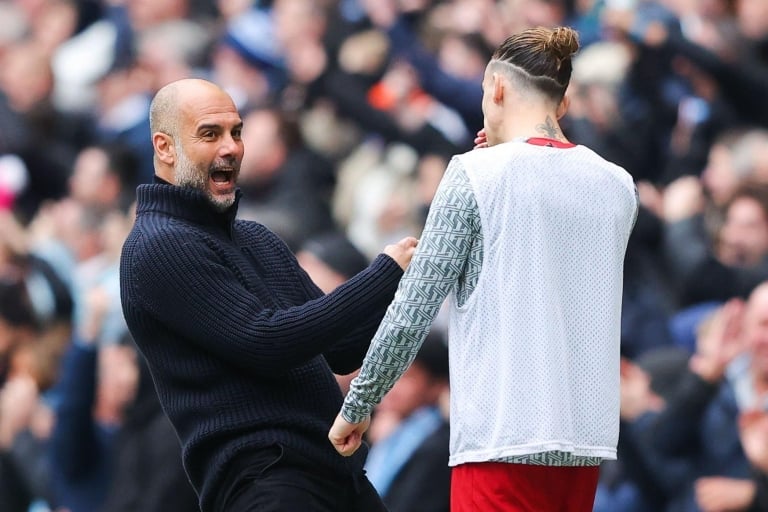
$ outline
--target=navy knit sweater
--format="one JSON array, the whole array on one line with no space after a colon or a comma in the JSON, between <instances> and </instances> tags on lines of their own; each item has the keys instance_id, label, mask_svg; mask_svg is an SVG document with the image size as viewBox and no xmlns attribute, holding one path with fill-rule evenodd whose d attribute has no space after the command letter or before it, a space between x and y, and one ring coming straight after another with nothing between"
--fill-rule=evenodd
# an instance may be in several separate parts
<instances>
[{"instance_id":1,"label":"navy knit sweater","mask_svg":"<svg viewBox=\"0 0 768 512\"><path fill-rule=\"evenodd\" d=\"M138 187L136 224L123 246L120 274L123 311L133 337L150 366L159 397L181 440L184 464L204 511L212 510L225 474L234 457L251 449L279 443L292 447L317 463L319 470L343 476L360 474L365 452L346 459L336 453L326 435L342 403L342 395L332 372L346 374L358 369L376 328L393 296L403 271L394 260L382 254L368 268L328 295L323 295L297 263L287 246L273 233L260 224L235 219L237 204L222 214L211 207L202 192L158 183Z\"/></svg>"}]
</instances>

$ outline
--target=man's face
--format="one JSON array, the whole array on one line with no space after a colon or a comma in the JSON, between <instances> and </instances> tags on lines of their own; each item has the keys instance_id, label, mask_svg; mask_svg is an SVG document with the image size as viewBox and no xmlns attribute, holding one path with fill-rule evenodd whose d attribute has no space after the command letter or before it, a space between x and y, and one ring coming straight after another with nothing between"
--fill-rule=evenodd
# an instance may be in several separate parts
<instances>
[{"instance_id":1,"label":"man's face","mask_svg":"<svg viewBox=\"0 0 768 512\"><path fill-rule=\"evenodd\" d=\"M702 176L703 184L716 204L720 206L725 204L736 187L738 183L738 178L733 167L731 150L727 146L720 144L714 144L709 152L707 165L703 171Z\"/></svg>"},{"instance_id":2,"label":"man's face","mask_svg":"<svg viewBox=\"0 0 768 512\"><path fill-rule=\"evenodd\" d=\"M182 113L180 135L173 140L176 147L175 180L177 185L194 188L204 192L213 206L222 212L234 203L236 186L244 151L241 138L242 122L233 104L224 96L213 99L202 107L192 106Z\"/></svg>"},{"instance_id":3,"label":"man's face","mask_svg":"<svg viewBox=\"0 0 768 512\"><path fill-rule=\"evenodd\" d=\"M768 220L762 207L756 200L748 197L743 197L733 201L726 213L726 219L721 229L718 255L725 264L737 266L753 266L758 264L768 256Z\"/></svg>"},{"instance_id":4,"label":"man's face","mask_svg":"<svg viewBox=\"0 0 768 512\"><path fill-rule=\"evenodd\" d=\"M72 174L69 180L70 195L76 199L88 203L99 203L106 192L105 187L108 177L108 172L107 168L109 164L108 156L101 150L96 148L87 148L80 153L76 159Z\"/></svg>"},{"instance_id":5,"label":"man's face","mask_svg":"<svg viewBox=\"0 0 768 512\"><path fill-rule=\"evenodd\" d=\"M759 40L765 37L768 32L768 4L763 0L740 0L736 2L736 15L740 30L747 37L755 40Z\"/></svg>"}]
</instances>

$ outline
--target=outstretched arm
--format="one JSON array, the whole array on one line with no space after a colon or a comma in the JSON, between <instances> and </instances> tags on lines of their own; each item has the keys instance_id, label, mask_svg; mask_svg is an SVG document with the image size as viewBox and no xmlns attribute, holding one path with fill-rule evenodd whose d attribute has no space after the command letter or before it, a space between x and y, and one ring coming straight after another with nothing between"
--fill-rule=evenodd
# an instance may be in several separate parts
<instances>
[{"instance_id":1,"label":"outstretched arm","mask_svg":"<svg viewBox=\"0 0 768 512\"><path fill-rule=\"evenodd\" d=\"M411 264L402 278L393 302L389 307L368 351L359 376L353 380L342 410L329 434L330 440L342 455L351 455L360 445L372 409L390 389L412 362L445 298L461 279L473 246L480 238L480 223L476 201L468 180L457 159L453 159L439 187L431 207L422 236Z\"/></svg>"},{"instance_id":2,"label":"outstretched arm","mask_svg":"<svg viewBox=\"0 0 768 512\"><path fill-rule=\"evenodd\" d=\"M402 274L402 266L389 255L382 254L366 269L327 295L314 297L307 288L298 264L283 243L265 231L261 236L264 246L283 253L285 263L278 267L277 258L271 260L271 267L261 269L261 276L251 276L247 287L236 270L203 241L169 232L149 239L134 237L126 243L121 261L123 306L126 317L132 319L135 328L141 328L140 322L160 322L163 327L238 367L268 375L280 374L322 353L347 334L351 325L356 325L361 317L366 317L386 308ZM269 286L280 287L291 299L279 303L270 295ZM185 258L185 254L194 254L195 258Z\"/></svg>"}]
</instances>

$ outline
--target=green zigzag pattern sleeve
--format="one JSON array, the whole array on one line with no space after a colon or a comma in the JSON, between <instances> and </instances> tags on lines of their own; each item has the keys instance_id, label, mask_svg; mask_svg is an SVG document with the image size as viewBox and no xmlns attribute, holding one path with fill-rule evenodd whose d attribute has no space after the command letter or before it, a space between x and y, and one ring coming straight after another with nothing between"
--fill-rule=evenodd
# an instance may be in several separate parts
<instances>
[{"instance_id":1,"label":"green zigzag pattern sleeve","mask_svg":"<svg viewBox=\"0 0 768 512\"><path fill-rule=\"evenodd\" d=\"M482 259L482 242L478 207L468 179L457 158L452 158L433 200L419 244L411 263L402 278L392 303L389 307L369 349L359 375L352 383L341 413L348 422L359 423L366 417L412 362L444 300L449 293L455 290L460 303L467 298L477 280Z\"/></svg>"}]
</instances>

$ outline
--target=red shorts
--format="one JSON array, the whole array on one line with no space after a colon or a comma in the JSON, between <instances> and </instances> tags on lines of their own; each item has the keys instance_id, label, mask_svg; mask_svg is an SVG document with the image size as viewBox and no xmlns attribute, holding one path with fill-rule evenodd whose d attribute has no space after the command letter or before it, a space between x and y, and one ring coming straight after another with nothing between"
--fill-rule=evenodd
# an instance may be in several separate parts
<instances>
[{"instance_id":1,"label":"red shorts","mask_svg":"<svg viewBox=\"0 0 768 512\"><path fill-rule=\"evenodd\" d=\"M577 467L542 466L493 462L460 464L452 469L451 486L451 512L592 512L599 474L599 466Z\"/></svg>"}]
</instances>

